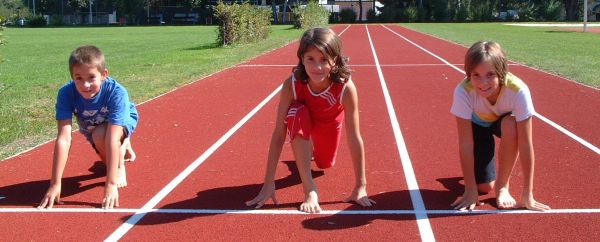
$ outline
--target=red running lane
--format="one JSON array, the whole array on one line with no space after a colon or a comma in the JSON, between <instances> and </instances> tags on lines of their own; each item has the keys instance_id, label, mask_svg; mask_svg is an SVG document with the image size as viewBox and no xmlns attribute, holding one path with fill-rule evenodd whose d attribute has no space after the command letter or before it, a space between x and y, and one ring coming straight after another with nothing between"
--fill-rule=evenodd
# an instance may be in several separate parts
<instances>
[{"instance_id":1,"label":"red running lane","mask_svg":"<svg viewBox=\"0 0 600 242\"><path fill-rule=\"evenodd\" d=\"M454 88L463 77L461 73L447 66L423 66L406 68L382 67L384 72L407 145L424 200L428 209L452 209L449 205L454 199L462 194L463 188L459 163L455 119L449 112ZM600 181L595 174L598 169L583 169L579 167L598 167L600 156L537 119L534 126L534 139L536 147L536 164L535 197L540 201L548 204L554 208L598 208L598 203L593 194L600 191ZM430 219L436 237L460 240L476 240L519 239L577 238L581 239L597 237L600 226L599 220L592 214L524 214L520 215L475 215L459 216L431 215ZM369 26L381 64L394 63L398 56L412 51L404 49L394 49L390 43L405 45L405 41L388 30L378 26ZM439 40L434 45L430 37L411 32L410 40L419 44L426 43L444 51L439 56L453 52L456 46ZM511 181L511 192L519 198L523 176L517 165ZM487 204L479 209L497 209L492 206L494 199L490 196L484 196L484 200ZM422 52L412 59L431 58L429 54ZM577 229L563 229L565 223L581 226ZM469 234L455 228L469 226ZM400 27L389 26L397 32L406 31ZM526 225L527 229L513 228L517 224ZM570 120L585 125L587 122L571 118ZM569 82L561 81L556 85L563 84L573 85ZM503 233L498 231L511 231L515 234ZM593 217L590 223L581 222ZM539 222L542 215L545 223ZM545 93L534 93L541 97Z\"/></svg>"},{"instance_id":2,"label":"red running lane","mask_svg":"<svg viewBox=\"0 0 600 242\"><path fill-rule=\"evenodd\" d=\"M396 240L400 238L415 240L419 239L414 215L263 215L202 214L179 215L152 214L147 216L125 236L125 240L139 240L150 234L159 240L171 238L175 234L188 234L200 239L220 238L225 239L244 234L244 239L259 240L266 238L270 240L330 239L341 240L350 236L354 239ZM352 190L354 183L351 159L343 136L336 165L322 172L314 172L315 180L319 189L319 197L322 208L326 210L378 210L382 209L411 210L410 199L390 128L388 119L381 117L386 111L376 73L374 67L355 67L353 78L359 91L362 130L367 158L367 174L369 181L369 195L378 202L376 206L368 208L341 202ZM196 209L251 209L242 204L256 195L261 188L270 135L274 124L277 101L273 100L258 113L196 171L159 204L159 208ZM274 206L269 202L264 209L287 210L296 210L303 198L300 181L292 162L294 156L286 143L276 175L278 189L276 194L280 205ZM363 26L353 26L341 36L348 43L362 43L363 49L351 48L346 49L352 61L363 60L367 63L364 53L368 53L368 40ZM286 67L258 67L267 74ZM211 228L194 231L188 230L192 224L199 228ZM291 56L296 53L287 53L272 53L281 56ZM283 74L278 77L283 81L289 74ZM231 230L231 223L236 223L236 231Z\"/></svg>"}]
</instances>

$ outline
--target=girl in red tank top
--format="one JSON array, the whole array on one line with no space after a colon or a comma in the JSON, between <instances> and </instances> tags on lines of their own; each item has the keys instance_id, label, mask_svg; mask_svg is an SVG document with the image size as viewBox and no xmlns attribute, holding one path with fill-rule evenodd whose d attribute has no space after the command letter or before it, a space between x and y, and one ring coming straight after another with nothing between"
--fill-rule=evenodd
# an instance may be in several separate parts
<instances>
[{"instance_id":1,"label":"girl in red tank top","mask_svg":"<svg viewBox=\"0 0 600 242\"><path fill-rule=\"evenodd\" d=\"M346 60L341 54L341 40L331 29L317 28L306 30L301 39L297 54L299 61L292 74L284 83L281 91L277 114L277 118L269 149L265 179L262 189L254 199L246 202L248 206L262 207L269 198L276 204L278 203L275 196L275 173L281 151L287 135L289 136L305 195L305 199L300 206L300 210L309 213L317 213L321 211L318 201L317 189L314 183L311 172L311 160L314 160L317 166L322 169L328 168L334 165L340 140L342 124L346 122L346 134L354 168L355 179L356 183L350 196L343 201L348 202L353 201L363 206L370 206L376 202L368 198L366 187L364 148L359 129L358 100L355 86L350 78L350 70L346 64Z\"/></svg>"}]
</instances>

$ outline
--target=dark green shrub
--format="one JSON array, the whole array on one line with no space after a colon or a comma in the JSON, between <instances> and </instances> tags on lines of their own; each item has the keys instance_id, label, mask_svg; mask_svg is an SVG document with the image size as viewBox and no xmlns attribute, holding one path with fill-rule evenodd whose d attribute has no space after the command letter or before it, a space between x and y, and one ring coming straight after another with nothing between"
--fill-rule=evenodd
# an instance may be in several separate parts
<instances>
[{"instance_id":1,"label":"dark green shrub","mask_svg":"<svg viewBox=\"0 0 600 242\"><path fill-rule=\"evenodd\" d=\"M55 26L63 26L64 24L63 17L64 16L56 14L58 15L51 15L50 20L50 25Z\"/></svg>"},{"instance_id":2,"label":"dark green shrub","mask_svg":"<svg viewBox=\"0 0 600 242\"><path fill-rule=\"evenodd\" d=\"M522 3L517 6L518 11L519 15L519 21L535 21L539 18L537 12L538 14L538 9L534 3L528 4L530 3Z\"/></svg>"},{"instance_id":3,"label":"dark green shrub","mask_svg":"<svg viewBox=\"0 0 600 242\"><path fill-rule=\"evenodd\" d=\"M356 22L357 14L352 8L345 8L341 10L339 15L342 23L352 23Z\"/></svg>"},{"instance_id":4,"label":"dark green shrub","mask_svg":"<svg viewBox=\"0 0 600 242\"><path fill-rule=\"evenodd\" d=\"M292 10L295 19L294 26L296 28L309 29L315 27L326 27L330 14L328 10L321 6L315 1L309 1L306 6L295 6Z\"/></svg>"},{"instance_id":5,"label":"dark green shrub","mask_svg":"<svg viewBox=\"0 0 600 242\"><path fill-rule=\"evenodd\" d=\"M371 23L378 22L378 17L376 13L375 9L372 8L367 11L367 22Z\"/></svg>"},{"instance_id":6,"label":"dark green shrub","mask_svg":"<svg viewBox=\"0 0 600 242\"><path fill-rule=\"evenodd\" d=\"M486 22L491 20L493 16L492 15L492 6L489 0L484 0L480 1L472 1L470 6L472 19L473 21L482 22Z\"/></svg>"},{"instance_id":7,"label":"dark green shrub","mask_svg":"<svg viewBox=\"0 0 600 242\"><path fill-rule=\"evenodd\" d=\"M419 18L419 13L417 7L411 6L412 7L408 7L405 11L406 17L408 22L416 22Z\"/></svg>"},{"instance_id":8,"label":"dark green shrub","mask_svg":"<svg viewBox=\"0 0 600 242\"><path fill-rule=\"evenodd\" d=\"M544 19L547 21L556 21L560 20L560 16L563 9L561 2L556 0L550 0L545 6L543 13Z\"/></svg>"},{"instance_id":9,"label":"dark green shrub","mask_svg":"<svg viewBox=\"0 0 600 242\"><path fill-rule=\"evenodd\" d=\"M214 8L214 15L218 20L219 24L217 42L222 45L229 45L239 43L255 42L264 39L268 36L271 19L271 11L264 8L259 8L251 5L247 2L240 4L234 3L230 4L226 4L220 1Z\"/></svg>"},{"instance_id":10,"label":"dark green shrub","mask_svg":"<svg viewBox=\"0 0 600 242\"><path fill-rule=\"evenodd\" d=\"M42 16L38 15L36 16L32 16L28 18L27 17L27 22L28 26L33 27L43 27L47 25L46 19Z\"/></svg>"},{"instance_id":11,"label":"dark green shrub","mask_svg":"<svg viewBox=\"0 0 600 242\"><path fill-rule=\"evenodd\" d=\"M456 20L458 22L464 22L469 18L469 14L467 6L465 4L461 4L457 7Z\"/></svg>"}]
</instances>

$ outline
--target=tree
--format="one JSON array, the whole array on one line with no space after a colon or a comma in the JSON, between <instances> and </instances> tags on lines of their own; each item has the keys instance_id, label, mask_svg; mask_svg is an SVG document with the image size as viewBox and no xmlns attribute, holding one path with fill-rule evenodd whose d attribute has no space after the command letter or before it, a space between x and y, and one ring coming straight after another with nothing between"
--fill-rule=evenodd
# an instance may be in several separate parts
<instances>
[{"instance_id":1,"label":"tree","mask_svg":"<svg viewBox=\"0 0 600 242\"><path fill-rule=\"evenodd\" d=\"M564 8L565 6L566 16L566 20L569 21L577 21L579 18L579 10L581 5L579 0L563 0Z\"/></svg>"},{"instance_id":2,"label":"tree","mask_svg":"<svg viewBox=\"0 0 600 242\"><path fill-rule=\"evenodd\" d=\"M30 13L28 9L23 3L21 0L4 0L0 1L0 16L3 20L4 21L13 20L13 21L18 19L19 18L23 18L27 17L31 14Z\"/></svg>"}]
</instances>

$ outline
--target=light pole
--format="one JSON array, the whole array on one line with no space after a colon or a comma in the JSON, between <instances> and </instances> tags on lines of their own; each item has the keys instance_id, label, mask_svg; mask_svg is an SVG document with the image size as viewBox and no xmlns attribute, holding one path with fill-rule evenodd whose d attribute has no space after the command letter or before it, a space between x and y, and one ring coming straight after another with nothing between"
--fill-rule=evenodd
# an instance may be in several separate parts
<instances>
[{"instance_id":1,"label":"light pole","mask_svg":"<svg viewBox=\"0 0 600 242\"><path fill-rule=\"evenodd\" d=\"M92 16L92 6L93 0L89 0L89 24L92 24L93 23Z\"/></svg>"},{"instance_id":2,"label":"light pole","mask_svg":"<svg viewBox=\"0 0 600 242\"><path fill-rule=\"evenodd\" d=\"M35 0L33 0L33 13L34 17L36 14L35 7L36 9L35 4Z\"/></svg>"}]
</instances>

